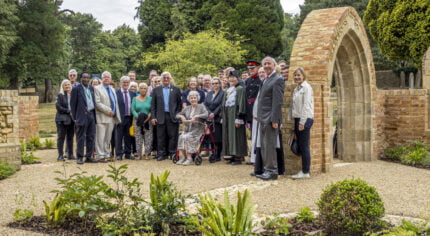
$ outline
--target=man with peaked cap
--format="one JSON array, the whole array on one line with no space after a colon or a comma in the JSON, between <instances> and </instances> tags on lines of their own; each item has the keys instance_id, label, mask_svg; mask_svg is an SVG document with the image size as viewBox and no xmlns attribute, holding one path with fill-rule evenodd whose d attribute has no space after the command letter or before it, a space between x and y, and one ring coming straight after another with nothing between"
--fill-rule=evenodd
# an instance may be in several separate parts
<instances>
[{"instance_id":1,"label":"man with peaked cap","mask_svg":"<svg viewBox=\"0 0 430 236\"><path fill-rule=\"evenodd\" d=\"M261 79L259 78L258 71L261 64L260 62L252 60L248 60L246 63L250 74L250 76L245 82L246 87L245 91L246 95L246 122L252 131L252 123L253 117L252 115L253 107L261 85ZM253 164L252 162L248 162L247 164Z\"/></svg>"}]
</instances>

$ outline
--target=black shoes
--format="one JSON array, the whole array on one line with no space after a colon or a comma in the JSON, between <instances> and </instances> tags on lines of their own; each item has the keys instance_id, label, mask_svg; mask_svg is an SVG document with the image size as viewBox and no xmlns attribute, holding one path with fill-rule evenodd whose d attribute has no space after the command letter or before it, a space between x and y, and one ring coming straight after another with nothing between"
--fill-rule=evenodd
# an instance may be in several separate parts
<instances>
[{"instance_id":1,"label":"black shoes","mask_svg":"<svg viewBox=\"0 0 430 236\"><path fill-rule=\"evenodd\" d=\"M117 156L116 159L118 160L122 160L123 159L122 156Z\"/></svg>"},{"instance_id":2,"label":"black shoes","mask_svg":"<svg viewBox=\"0 0 430 236\"><path fill-rule=\"evenodd\" d=\"M76 158L72 155L71 154L68 158L68 160L76 160Z\"/></svg>"},{"instance_id":3,"label":"black shoes","mask_svg":"<svg viewBox=\"0 0 430 236\"><path fill-rule=\"evenodd\" d=\"M243 162L239 160L235 160L230 163L232 165L241 165L242 163Z\"/></svg>"},{"instance_id":4,"label":"black shoes","mask_svg":"<svg viewBox=\"0 0 430 236\"><path fill-rule=\"evenodd\" d=\"M256 175L256 177L261 179L264 180L275 180L279 177L278 176L277 174L274 174L266 172L260 175Z\"/></svg>"},{"instance_id":5,"label":"black shoes","mask_svg":"<svg viewBox=\"0 0 430 236\"><path fill-rule=\"evenodd\" d=\"M165 156L159 156L158 158L157 156L157 161L162 161L168 158Z\"/></svg>"},{"instance_id":6,"label":"black shoes","mask_svg":"<svg viewBox=\"0 0 430 236\"><path fill-rule=\"evenodd\" d=\"M98 160L95 160L91 158L86 158L85 162L88 163L98 163Z\"/></svg>"},{"instance_id":7,"label":"black shoes","mask_svg":"<svg viewBox=\"0 0 430 236\"><path fill-rule=\"evenodd\" d=\"M246 165L254 165L254 162L246 162Z\"/></svg>"},{"instance_id":8,"label":"black shoes","mask_svg":"<svg viewBox=\"0 0 430 236\"><path fill-rule=\"evenodd\" d=\"M77 164L84 164L83 158L78 157L77 160Z\"/></svg>"},{"instance_id":9,"label":"black shoes","mask_svg":"<svg viewBox=\"0 0 430 236\"><path fill-rule=\"evenodd\" d=\"M64 155L59 155L57 159L57 161L65 161L64 157L62 156Z\"/></svg>"}]
</instances>

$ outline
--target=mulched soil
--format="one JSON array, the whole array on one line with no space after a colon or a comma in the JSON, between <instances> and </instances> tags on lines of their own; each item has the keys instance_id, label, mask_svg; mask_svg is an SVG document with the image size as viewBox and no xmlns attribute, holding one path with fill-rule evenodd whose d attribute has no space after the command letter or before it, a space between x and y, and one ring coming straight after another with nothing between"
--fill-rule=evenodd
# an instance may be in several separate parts
<instances>
[{"instance_id":1,"label":"mulched soil","mask_svg":"<svg viewBox=\"0 0 430 236\"><path fill-rule=\"evenodd\" d=\"M46 223L44 217L40 216L34 216L30 221L26 222L12 222L6 225L9 227L26 230L41 233L53 235L71 236L92 235L101 235L102 233L100 229L96 228L95 223L87 223L86 225L78 219L71 221L66 221L57 227L53 228L48 228Z\"/></svg>"},{"instance_id":2,"label":"mulched soil","mask_svg":"<svg viewBox=\"0 0 430 236\"><path fill-rule=\"evenodd\" d=\"M383 157L385 158L381 158L379 159L383 161L390 162L400 164L407 166L410 166L422 169L425 169L430 170L430 166L427 166L419 164L414 165L406 164L405 164L398 160L394 160L388 157Z\"/></svg>"}]
</instances>

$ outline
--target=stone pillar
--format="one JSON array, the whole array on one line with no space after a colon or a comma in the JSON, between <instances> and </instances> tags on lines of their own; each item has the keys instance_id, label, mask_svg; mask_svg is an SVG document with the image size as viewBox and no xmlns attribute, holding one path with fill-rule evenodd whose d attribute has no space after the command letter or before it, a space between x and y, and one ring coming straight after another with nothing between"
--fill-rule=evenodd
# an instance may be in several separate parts
<instances>
[{"instance_id":1,"label":"stone pillar","mask_svg":"<svg viewBox=\"0 0 430 236\"><path fill-rule=\"evenodd\" d=\"M409 87L410 89L414 89L415 88L414 83L415 79L414 77L414 73L411 72L409 75Z\"/></svg>"},{"instance_id":2,"label":"stone pillar","mask_svg":"<svg viewBox=\"0 0 430 236\"><path fill-rule=\"evenodd\" d=\"M422 88L422 74L420 69L419 68L415 79L415 87L418 89Z\"/></svg>"},{"instance_id":3,"label":"stone pillar","mask_svg":"<svg viewBox=\"0 0 430 236\"><path fill-rule=\"evenodd\" d=\"M400 73L400 80L401 84L400 86L401 88L405 88L406 87L406 83L405 83L406 81L405 76L406 78L405 73L406 72L402 71Z\"/></svg>"},{"instance_id":4,"label":"stone pillar","mask_svg":"<svg viewBox=\"0 0 430 236\"><path fill-rule=\"evenodd\" d=\"M19 134L18 104L18 90L0 90L0 161L8 162L9 164L13 165L16 169L20 169L21 164L20 155L18 134Z\"/></svg>"},{"instance_id":5,"label":"stone pillar","mask_svg":"<svg viewBox=\"0 0 430 236\"><path fill-rule=\"evenodd\" d=\"M422 69L422 88L425 89L430 89L430 46L424 56L423 60Z\"/></svg>"}]
</instances>

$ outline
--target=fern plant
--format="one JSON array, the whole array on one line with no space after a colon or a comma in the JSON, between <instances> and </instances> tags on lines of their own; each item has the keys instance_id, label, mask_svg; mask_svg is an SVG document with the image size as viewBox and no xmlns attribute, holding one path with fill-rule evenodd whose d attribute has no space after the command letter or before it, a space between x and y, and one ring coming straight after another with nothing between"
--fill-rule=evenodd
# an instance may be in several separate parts
<instances>
[{"instance_id":1,"label":"fern plant","mask_svg":"<svg viewBox=\"0 0 430 236\"><path fill-rule=\"evenodd\" d=\"M227 191L224 192L224 205L214 200L214 199L209 193L200 197L201 202L198 211L202 219L201 221L194 221L197 227L204 235L215 236L245 235L251 235L254 225L252 220L252 216L256 208L256 206L251 203L251 196L247 189L242 195L239 191L238 193L238 197L236 205L231 204Z\"/></svg>"}]
</instances>

